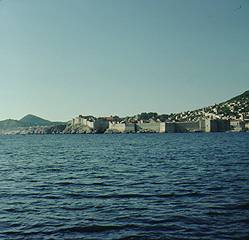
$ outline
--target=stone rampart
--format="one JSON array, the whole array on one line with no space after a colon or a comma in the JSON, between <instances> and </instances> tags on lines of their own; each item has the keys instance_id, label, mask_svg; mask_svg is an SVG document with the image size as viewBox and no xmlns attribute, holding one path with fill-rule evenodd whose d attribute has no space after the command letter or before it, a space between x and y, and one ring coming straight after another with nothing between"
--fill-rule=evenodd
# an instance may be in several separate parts
<instances>
[{"instance_id":1,"label":"stone rampart","mask_svg":"<svg viewBox=\"0 0 249 240\"><path fill-rule=\"evenodd\" d=\"M196 132L201 131L200 126L200 125L199 121L194 121L192 122L176 122L175 131L178 132Z\"/></svg>"},{"instance_id":2,"label":"stone rampart","mask_svg":"<svg viewBox=\"0 0 249 240\"><path fill-rule=\"evenodd\" d=\"M171 133L177 132L176 131L176 124L174 123L169 122L165 123L165 128L163 132L163 126L162 128L162 132Z\"/></svg>"},{"instance_id":3,"label":"stone rampart","mask_svg":"<svg viewBox=\"0 0 249 240\"><path fill-rule=\"evenodd\" d=\"M161 129L160 127L160 123L156 123L157 122L153 123L136 123L136 132L147 130L150 130L156 132L161 132L160 129Z\"/></svg>"},{"instance_id":4,"label":"stone rampart","mask_svg":"<svg viewBox=\"0 0 249 240\"><path fill-rule=\"evenodd\" d=\"M90 128L96 132L102 133L106 131L107 129L112 130L119 132L155 132L160 133L167 132L171 133L172 132L224 132L230 130L230 122L227 120L218 120L206 119L196 121L180 122L160 122L138 123L113 123L106 120L99 119L95 120L94 119L89 121L85 118L79 116L79 117L73 119L71 122L72 125L81 124L86 126Z\"/></svg>"},{"instance_id":5,"label":"stone rampart","mask_svg":"<svg viewBox=\"0 0 249 240\"><path fill-rule=\"evenodd\" d=\"M135 124L133 123L113 123L109 122L109 129L116 130L120 132L135 132Z\"/></svg>"}]
</instances>

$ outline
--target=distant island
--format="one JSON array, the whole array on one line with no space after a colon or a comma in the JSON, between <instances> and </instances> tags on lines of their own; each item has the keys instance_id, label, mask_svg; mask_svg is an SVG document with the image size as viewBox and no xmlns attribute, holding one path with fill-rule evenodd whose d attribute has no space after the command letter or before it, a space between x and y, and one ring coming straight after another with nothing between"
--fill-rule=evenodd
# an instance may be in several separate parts
<instances>
[{"instance_id":1,"label":"distant island","mask_svg":"<svg viewBox=\"0 0 249 240\"><path fill-rule=\"evenodd\" d=\"M122 117L116 116L104 117L84 116L80 115L67 122L52 122L31 114L29 114L19 120L8 119L6 120L0 121L0 134L78 134L101 133L132 133L175 132L200 132L249 131L249 89L242 94L232 98L224 102L199 109L178 113L162 114L160 115L155 112L145 112L132 116Z\"/></svg>"}]
</instances>

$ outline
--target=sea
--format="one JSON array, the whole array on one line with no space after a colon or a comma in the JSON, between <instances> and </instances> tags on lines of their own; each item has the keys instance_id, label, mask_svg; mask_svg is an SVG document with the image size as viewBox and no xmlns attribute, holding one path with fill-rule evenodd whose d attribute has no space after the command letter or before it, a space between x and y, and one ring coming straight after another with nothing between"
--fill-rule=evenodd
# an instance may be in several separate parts
<instances>
[{"instance_id":1,"label":"sea","mask_svg":"<svg viewBox=\"0 0 249 240\"><path fill-rule=\"evenodd\" d=\"M181 133L121 134L45 135L0 135L0 239L89 239L93 240L118 239L168 239L190 240L249 239L249 133Z\"/></svg>"}]
</instances>

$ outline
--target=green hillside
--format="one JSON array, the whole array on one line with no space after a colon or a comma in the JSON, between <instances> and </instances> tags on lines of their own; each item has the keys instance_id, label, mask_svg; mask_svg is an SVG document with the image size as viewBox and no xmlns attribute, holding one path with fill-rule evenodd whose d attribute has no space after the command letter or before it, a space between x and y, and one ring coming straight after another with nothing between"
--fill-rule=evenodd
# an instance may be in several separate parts
<instances>
[{"instance_id":1,"label":"green hillside","mask_svg":"<svg viewBox=\"0 0 249 240\"><path fill-rule=\"evenodd\" d=\"M245 91L244 93L232 98L226 102L228 102L228 103L237 101L241 101L245 103L248 103L249 101L249 90Z\"/></svg>"},{"instance_id":2,"label":"green hillside","mask_svg":"<svg viewBox=\"0 0 249 240\"><path fill-rule=\"evenodd\" d=\"M40 125L42 126L54 124L51 121L47 120L44 119L34 115L30 114L27 115L19 120L21 123L25 123L26 125L26 123L33 126L36 125Z\"/></svg>"},{"instance_id":3,"label":"green hillside","mask_svg":"<svg viewBox=\"0 0 249 240\"><path fill-rule=\"evenodd\" d=\"M63 122L52 122L31 114L29 114L19 120L8 119L6 120L0 121L0 130L17 129L15 128L25 127L44 126L49 126L53 125L66 124Z\"/></svg>"},{"instance_id":4,"label":"green hillside","mask_svg":"<svg viewBox=\"0 0 249 240\"><path fill-rule=\"evenodd\" d=\"M7 120L0 121L0 129L4 129L3 130L15 128L21 127L25 127L29 126L25 123L19 122L21 121L11 119L7 119Z\"/></svg>"}]
</instances>

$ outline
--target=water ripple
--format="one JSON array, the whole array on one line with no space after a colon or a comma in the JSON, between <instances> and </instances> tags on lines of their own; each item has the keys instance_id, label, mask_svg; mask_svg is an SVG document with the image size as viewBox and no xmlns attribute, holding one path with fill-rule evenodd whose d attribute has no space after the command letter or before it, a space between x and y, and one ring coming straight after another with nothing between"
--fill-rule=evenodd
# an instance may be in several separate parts
<instances>
[{"instance_id":1,"label":"water ripple","mask_svg":"<svg viewBox=\"0 0 249 240\"><path fill-rule=\"evenodd\" d=\"M127 239L146 239L195 240L248 239L249 219L248 187L249 183L248 145L249 135L237 133L215 133L207 134L197 133L195 134L140 134L104 135L86 135L0 136L0 235L0 239Z\"/></svg>"}]
</instances>

